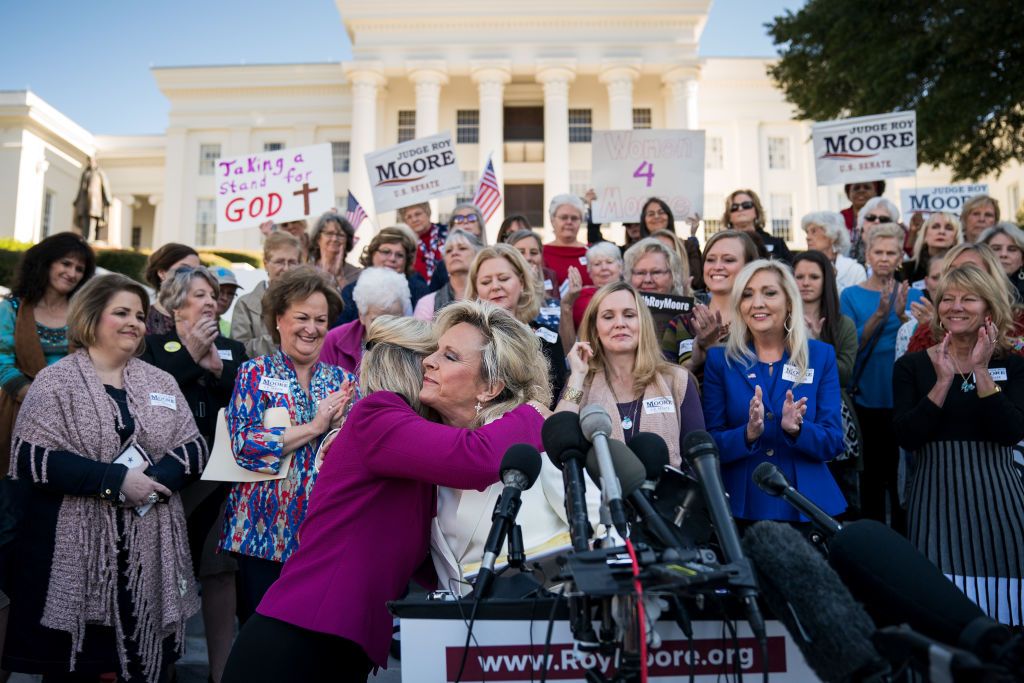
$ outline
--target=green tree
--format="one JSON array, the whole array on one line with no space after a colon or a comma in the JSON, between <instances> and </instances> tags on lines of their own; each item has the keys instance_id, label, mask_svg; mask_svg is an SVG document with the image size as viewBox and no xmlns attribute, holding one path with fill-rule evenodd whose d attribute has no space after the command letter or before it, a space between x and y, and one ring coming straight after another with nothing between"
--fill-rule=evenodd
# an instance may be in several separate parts
<instances>
[{"instance_id":1,"label":"green tree","mask_svg":"<svg viewBox=\"0 0 1024 683\"><path fill-rule=\"evenodd\" d=\"M780 60L768 71L803 118L817 121L916 109L919 162L950 165L956 180L973 180L990 173L997 173L1011 160L1024 160L1024 5L1018 0L811 0L801 9L776 18L766 26L780 53Z\"/></svg>"}]
</instances>

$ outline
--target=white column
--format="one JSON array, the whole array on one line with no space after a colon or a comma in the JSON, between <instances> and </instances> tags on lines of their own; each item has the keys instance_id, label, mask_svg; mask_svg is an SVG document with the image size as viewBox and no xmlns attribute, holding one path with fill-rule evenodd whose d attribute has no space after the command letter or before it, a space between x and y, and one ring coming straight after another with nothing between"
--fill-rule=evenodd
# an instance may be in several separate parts
<instances>
[{"instance_id":1,"label":"white column","mask_svg":"<svg viewBox=\"0 0 1024 683\"><path fill-rule=\"evenodd\" d=\"M685 82L685 88L686 127L691 130L695 130L699 129L698 104L699 84L695 78Z\"/></svg>"},{"instance_id":2,"label":"white column","mask_svg":"<svg viewBox=\"0 0 1024 683\"><path fill-rule=\"evenodd\" d=\"M185 165L187 134L185 128L169 127L166 132L165 183L163 195L152 195L149 201L155 208L153 230L153 248L158 248L168 242L179 242L192 245L195 237L195 196L186 196L185 187ZM171 199L164 203L163 198Z\"/></svg>"},{"instance_id":3,"label":"white column","mask_svg":"<svg viewBox=\"0 0 1024 683\"><path fill-rule=\"evenodd\" d=\"M377 148L376 138L377 100L379 92L386 82L379 65L352 63L346 71L352 91L352 122L350 136L350 159L349 188L357 198L372 220L376 217L364 156ZM357 233L364 244L371 238L373 229L369 221L365 221Z\"/></svg>"},{"instance_id":4,"label":"white column","mask_svg":"<svg viewBox=\"0 0 1024 683\"><path fill-rule=\"evenodd\" d=\"M22 130L20 144L20 154L15 181L15 198L13 234L14 239L25 242L37 242L41 236L41 226L45 187L45 175L50 165L45 159L45 147L41 139L27 130ZM51 228L52 233L72 229L71 221L64 227L53 221ZM76 197L72 196L60 198L69 203L73 202ZM77 177L72 192L77 192Z\"/></svg>"},{"instance_id":5,"label":"white column","mask_svg":"<svg viewBox=\"0 0 1024 683\"><path fill-rule=\"evenodd\" d=\"M600 82L605 84L608 92L610 120L609 125L611 130L631 130L633 126L633 84L639 76L639 69L632 65L613 64L605 66L599 77Z\"/></svg>"},{"instance_id":6,"label":"white column","mask_svg":"<svg viewBox=\"0 0 1024 683\"><path fill-rule=\"evenodd\" d=\"M177 241L186 244L195 244L195 218L188 224L192 227L179 227L174 239L164 239L160 236L167 232L164 228L164 223L167 219L167 213L164 209L166 204L162 195L155 194L148 197L148 203L154 207L153 230L153 243L151 247L155 249L170 241Z\"/></svg>"},{"instance_id":7,"label":"white column","mask_svg":"<svg viewBox=\"0 0 1024 683\"><path fill-rule=\"evenodd\" d=\"M418 138L436 134L439 130L439 105L441 88L449 82L444 62L412 62L407 65L409 80L414 84L416 103L416 137Z\"/></svg>"},{"instance_id":8,"label":"white column","mask_svg":"<svg viewBox=\"0 0 1024 683\"><path fill-rule=\"evenodd\" d=\"M108 233L108 242L111 246L119 248L126 244L131 245L131 230L133 226L134 212L136 199L132 194L119 194L114 197L120 205L120 210L116 215L111 211L111 221Z\"/></svg>"},{"instance_id":9,"label":"white column","mask_svg":"<svg viewBox=\"0 0 1024 683\"><path fill-rule=\"evenodd\" d=\"M545 226L550 231L551 227L547 209L553 196L570 191L569 154L568 109L569 85L575 78L574 65L542 65L535 78L543 85L544 95L544 204Z\"/></svg>"},{"instance_id":10,"label":"white column","mask_svg":"<svg viewBox=\"0 0 1024 683\"><path fill-rule=\"evenodd\" d=\"M488 156L492 159L496 176L500 188L503 180L504 144L504 121L503 100L505 84L511 80L511 70L507 62L495 62L491 63L475 63L471 65L471 77L478 87L479 101L479 154L478 169L482 172L487 162ZM496 234L497 228L504 218L505 208L503 203L492 217L487 226L489 235Z\"/></svg>"},{"instance_id":11,"label":"white column","mask_svg":"<svg viewBox=\"0 0 1024 683\"><path fill-rule=\"evenodd\" d=\"M663 92L666 110L666 127L672 129L697 129L699 124L698 117L698 89L699 69L692 67L680 67L663 75L662 80L664 85Z\"/></svg>"}]
</instances>

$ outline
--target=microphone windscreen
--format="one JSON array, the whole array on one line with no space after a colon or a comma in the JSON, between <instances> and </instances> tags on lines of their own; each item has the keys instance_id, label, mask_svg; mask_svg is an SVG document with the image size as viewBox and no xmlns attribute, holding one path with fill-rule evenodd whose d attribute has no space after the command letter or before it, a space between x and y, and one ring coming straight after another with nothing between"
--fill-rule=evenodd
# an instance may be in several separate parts
<instances>
[{"instance_id":1,"label":"microphone windscreen","mask_svg":"<svg viewBox=\"0 0 1024 683\"><path fill-rule=\"evenodd\" d=\"M743 549L756 568L761 595L774 615L783 623L801 651L808 664L823 682L862 680L864 672L884 669L885 664L870 640L876 627L864 609L853 597L824 559L799 532L787 525L763 520L749 528L742 539Z\"/></svg>"},{"instance_id":2,"label":"microphone windscreen","mask_svg":"<svg viewBox=\"0 0 1024 683\"><path fill-rule=\"evenodd\" d=\"M629 496L642 485L645 479L645 470L639 460L626 444L618 440L608 439L609 448L615 472L619 480L624 499ZM591 479L601 488L601 474L595 449L591 448L587 455L586 467Z\"/></svg>"},{"instance_id":3,"label":"microphone windscreen","mask_svg":"<svg viewBox=\"0 0 1024 683\"><path fill-rule=\"evenodd\" d=\"M648 432L640 432L630 440L629 447L642 463L645 470L645 479L649 481L657 481L661 476L665 468L669 463L669 455L668 448L663 438L656 434Z\"/></svg>"},{"instance_id":4,"label":"microphone windscreen","mask_svg":"<svg viewBox=\"0 0 1024 683\"><path fill-rule=\"evenodd\" d=\"M576 413L568 411L561 411L553 414L547 418L542 426L541 437L546 452L553 463L561 470L566 454L574 451L584 455L590 447L580 427L579 417Z\"/></svg>"},{"instance_id":5,"label":"microphone windscreen","mask_svg":"<svg viewBox=\"0 0 1024 683\"><path fill-rule=\"evenodd\" d=\"M972 602L930 561L905 538L881 523L873 520L860 520L846 525L830 542L830 563L853 594L863 602L879 627L906 623L919 632L943 643L956 645L965 627L976 619L985 617L984 612Z\"/></svg>"},{"instance_id":6,"label":"microphone windscreen","mask_svg":"<svg viewBox=\"0 0 1024 683\"><path fill-rule=\"evenodd\" d=\"M708 454L713 455L717 460L718 454L717 446L712 437L708 432L701 430L695 430L686 434L683 441L683 456L692 464L695 459L703 455Z\"/></svg>"},{"instance_id":7,"label":"microphone windscreen","mask_svg":"<svg viewBox=\"0 0 1024 683\"><path fill-rule=\"evenodd\" d=\"M754 469L752 475L752 479L757 486L766 494L777 497L782 495L783 491L790 485L785 476L777 466L769 462L763 462Z\"/></svg>"},{"instance_id":8,"label":"microphone windscreen","mask_svg":"<svg viewBox=\"0 0 1024 683\"><path fill-rule=\"evenodd\" d=\"M528 484L520 488L524 490L532 487L538 477L542 466L542 462L540 454L534 446L527 444L513 444L506 452L501 462L500 471L503 479L506 471L515 470L525 474Z\"/></svg>"},{"instance_id":9,"label":"microphone windscreen","mask_svg":"<svg viewBox=\"0 0 1024 683\"><path fill-rule=\"evenodd\" d=\"M592 442L596 434L604 434L606 437L611 435L612 431L612 422L610 417L606 410L598 404L592 404L583 408L580 413L579 418L580 427L587 441Z\"/></svg>"}]
</instances>

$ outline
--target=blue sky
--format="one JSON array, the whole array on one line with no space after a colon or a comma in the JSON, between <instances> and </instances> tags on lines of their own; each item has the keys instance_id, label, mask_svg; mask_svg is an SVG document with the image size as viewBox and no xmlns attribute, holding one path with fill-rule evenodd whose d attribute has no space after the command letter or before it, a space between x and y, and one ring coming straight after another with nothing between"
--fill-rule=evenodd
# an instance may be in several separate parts
<instances>
[{"instance_id":1,"label":"blue sky","mask_svg":"<svg viewBox=\"0 0 1024 683\"><path fill-rule=\"evenodd\" d=\"M338 61L350 57L350 47L333 0L93 0L0 0L0 10L6 38L0 42L0 90L30 89L91 132L99 134L132 134L161 133L166 126L167 106L149 71L152 66ZM702 56L767 56L775 51L762 25L773 17L803 4L801 0L715 0L702 41Z\"/></svg>"}]
</instances>

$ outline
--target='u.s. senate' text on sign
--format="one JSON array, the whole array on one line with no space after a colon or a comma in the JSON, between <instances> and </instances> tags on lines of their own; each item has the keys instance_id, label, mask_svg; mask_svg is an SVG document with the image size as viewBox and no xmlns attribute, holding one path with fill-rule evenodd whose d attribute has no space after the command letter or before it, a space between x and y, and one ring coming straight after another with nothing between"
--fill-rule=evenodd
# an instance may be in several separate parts
<instances>
[{"instance_id":1,"label":"'u.s. senate' text on sign","mask_svg":"<svg viewBox=\"0 0 1024 683\"><path fill-rule=\"evenodd\" d=\"M908 111L815 123L812 127L812 133L817 185L822 186L916 175L917 169L917 149L916 112Z\"/></svg>"}]
</instances>

